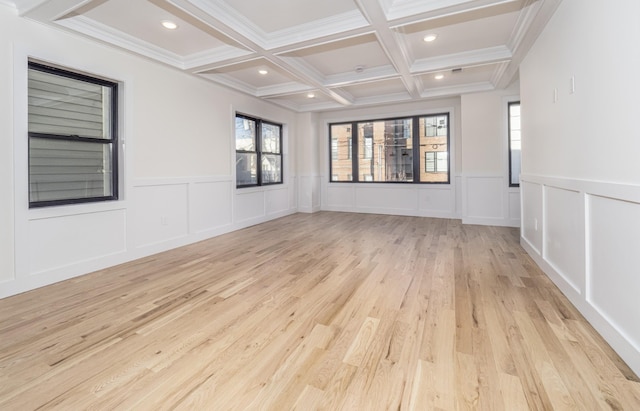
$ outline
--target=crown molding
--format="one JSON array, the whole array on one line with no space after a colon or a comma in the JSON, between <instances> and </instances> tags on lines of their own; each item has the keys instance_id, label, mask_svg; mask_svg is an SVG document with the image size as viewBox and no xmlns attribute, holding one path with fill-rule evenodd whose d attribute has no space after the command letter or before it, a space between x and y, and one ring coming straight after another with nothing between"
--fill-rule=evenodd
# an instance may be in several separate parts
<instances>
[{"instance_id":1,"label":"crown molding","mask_svg":"<svg viewBox=\"0 0 640 411\"><path fill-rule=\"evenodd\" d=\"M150 58L180 69L185 69L183 59L179 55L132 36L93 20L83 16L77 16L72 18L56 21L55 24L84 35L98 40Z\"/></svg>"},{"instance_id":2,"label":"crown molding","mask_svg":"<svg viewBox=\"0 0 640 411\"><path fill-rule=\"evenodd\" d=\"M247 61L246 57L256 53L252 51L235 47L228 45L212 49L189 55L183 58L184 69L198 72L206 69L209 70L214 67L218 68L229 65L238 60Z\"/></svg>"},{"instance_id":3,"label":"crown molding","mask_svg":"<svg viewBox=\"0 0 640 411\"><path fill-rule=\"evenodd\" d=\"M401 93L396 93L384 95L359 98L354 102L354 107L373 105L389 104L403 102L411 101L412 99L411 95L407 92L403 92Z\"/></svg>"},{"instance_id":4,"label":"crown molding","mask_svg":"<svg viewBox=\"0 0 640 411\"><path fill-rule=\"evenodd\" d=\"M260 30L259 33L267 39L265 48L270 50L280 48L307 41L331 36L355 30L360 30L369 26L368 22L359 10L354 10L344 13L317 20L304 24L287 28L270 33L266 33Z\"/></svg>"},{"instance_id":5,"label":"crown molding","mask_svg":"<svg viewBox=\"0 0 640 411\"><path fill-rule=\"evenodd\" d=\"M235 79L225 74L218 73L214 74L201 73L197 76L222 85L227 87L244 93L252 96L257 98L257 89L254 87L244 82Z\"/></svg>"},{"instance_id":6,"label":"crown molding","mask_svg":"<svg viewBox=\"0 0 640 411\"><path fill-rule=\"evenodd\" d=\"M455 68L460 67L464 67L509 61L512 57L511 51L505 46L497 46L488 48L452 54L448 55L422 59L415 61L411 68L411 72L414 74L426 73Z\"/></svg>"},{"instance_id":7,"label":"crown molding","mask_svg":"<svg viewBox=\"0 0 640 411\"><path fill-rule=\"evenodd\" d=\"M337 87L362 83L364 83L376 80L381 80L400 77L399 75L392 65L386 65L371 68L367 68L361 73L350 72L342 73L326 76L324 80L324 85L327 87Z\"/></svg>"},{"instance_id":8,"label":"crown molding","mask_svg":"<svg viewBox=\"0 0 640 411\"><path fill-rule=\"evenodd\" d=\"M272 98L287 95L302 93L310 91L315 89L305 84L294 82L287 83L274 85L263 87L257 88L256 96L263 98Z\"/></svg>"},{"instance_id":9,"label":"crown molding","mask_svg":"<svg viewBox=\"0 0 640 411\"><path fill-rule=\"evenodd\" d=\"M490 91L495 90L495 86L489 82L480 82L476 83L472 83L463 85L436 88L425 90L421 93L421 97L426 99L431 98L450 96L454 96L472 93Z\"/></svg>"}]
</instances>

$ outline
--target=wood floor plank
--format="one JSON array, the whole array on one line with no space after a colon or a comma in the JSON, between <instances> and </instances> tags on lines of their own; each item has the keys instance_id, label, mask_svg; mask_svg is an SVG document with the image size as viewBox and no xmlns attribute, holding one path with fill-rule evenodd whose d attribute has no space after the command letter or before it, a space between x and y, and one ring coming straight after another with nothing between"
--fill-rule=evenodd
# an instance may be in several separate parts
<instances>
[{"instance_id":1,"label":"wood floor plank","mask_svg":"<svg viewBox=\"0 0 640 411\"><path fill-rule=\"evenodd\" d=\"M518 229L464 225L458 220L322 212L293 215L15 296L0 300L0 410L86 409L134 410L422 410L640 410L640 380L532 261L519 244Z\"/></svg>"}]
</instances>

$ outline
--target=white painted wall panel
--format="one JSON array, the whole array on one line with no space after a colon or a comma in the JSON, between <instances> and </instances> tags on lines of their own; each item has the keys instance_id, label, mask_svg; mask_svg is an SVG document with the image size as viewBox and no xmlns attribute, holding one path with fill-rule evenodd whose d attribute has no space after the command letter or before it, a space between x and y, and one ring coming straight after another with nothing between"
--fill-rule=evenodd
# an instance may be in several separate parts
<instances>
[{"instance_id":1,"label":"white painted wall panel","mask_svg":"<svg viewBox=\"0 0 640 411\"><path fill-rule=\"evenodd\" d=\"M348 208L353 208L355 205L354 197L355 197L354 189L353 185L339 184L329 184L326 189L327 196L326 203L327 207L332 208L339 208L343 209Z\"/></svg>"},{"instance_id":2,"label":"white painted wall panel","mask_svg":"<svg viewBox=\"0 0 640 411\"><path fill-rule=\"evenodd\" d=\"M270 215L285 212L289 209L289 191L287 187L283 187L283 188L267 190L265 193L265 214Z\"/></svg>"},{"instance_id":3,"label":"white painted wall panel","mask_svg":"<svg viewBox=\"0 0 640 411\"><path fill-rule=\"evenodd\" d=\"M542 185L537 183L522 181L520 187L522 194L523 201L522 210L521 233L522 237L533 247L536 253L541 255L543 248L542 238L543 232L543 200Z\"/></svg>"},{"instance_id":4,"label":"white painted wall panel","mask_svg":"<svg viewBox=\"0 0 640 411\"><path fill-rule=\"evenodd\" d=\"M189 231L188 222L188 184L171 184L140 186L135 187L133 195L135 212L133 220L135 236L135 247L144 247L182 237L187 235Z\"/></svg>"},{"instance_id":5,"label":"white painted wall panel","mask_svg":"<svg viewBox=\"0 0 640 411\"><path fill-rule=\"evenodd\" d=\"M30 275L42 273L81 262L100 258L126 251L126 222L124 209L104 212L83 214L30 220L28 224L29 236L29 267L28 271Z\"/></svg>"},{"instance_id":6,"label":"white painted wall panel","mask_svg":"<svg viewBox=\"0 0 640 411\"><path fill-rule=\"evenodd\" d=\"M214 182L198 182L190 185L189 193L190 219L191 231L196 233L215 229L232 223L232 203L231 199L232 185L232 181L216 181Z\"/></svg>"},{"instance_id":7,"label":"white painted wall panel","mask_svg":"<svg viewBox=\"0 0 640 411\"><path fill-rule=\"evenodd\" d=\"M504 218L503 201L504 182L502 177L465 177L465 185L466 201L465 199L466 211L465 218L482 219L493 219L500 220Z\"/></svg>"},{"instance_id":8,"label":"white painted wall panel","mask_svg":"<svg viewBox=\"0 0 640 411\"><path fill-rule=\"evenodd\" d=\"M633 344L636 350L640 353L640 304L638 300L640 295L640 204L597 196L590 196L588 221L589 225L588 253L590 262L587 300Z\"/></svg>"},{"instance_id":9,"label":"white painted wall panel","mask_svg":"<svg viewBox=\"0 0 640 411\"><path fill-rule=\"evenodd\" d=\"M391 213L396 212L403 213L409 210L416 210L418 203L418 191L414 188L405 188L389 186L376 186L358 185L355 190L356 207L360 209L370 209L378 211L385 211Z\"/></svg>"},{"instance_id":10,"label":"white painted wall panel","mask_svg":"<svg viewBox=\"0 0 640 411\"><path fill-rule=\"evenodd\" d=\"M428 189L421 189L418 194L419 198L419 210L423 212L432 211L443 212L447 212L451 213L452 210L455 210L455 206L451 206L455 204L455 192L451 187L440 189L436 188Z\"/></svg>"},{"instance_id":11,"label":"white painted wall panel","mask_svg":"<svg viewBox=\"0 0 640 411\"><path fill-rule=\"evenodd\" d=\"M235 197L235 208L234 219L236 222L240 222L263 217L265 214L265 191L253 191L237 190Z\"/></svg>"},{"instance_id":12,"label":"white painted wall panel","mask_svg":"<svg viewBox=\"0 0 640 411\"><path fill-rule=\"evenodd\" d=\"M544 256L547 261L566 282L578 293L582 293L584 288L584 212L584 202L581 194L575 191L552 187L546 187L545 200L545 239Z\"/></svg>"},{"instance_id":13,"label":"white painted wall panel","mask_svg":"<svg viewBox=\"0 0 640 411\"><path fill-rule=\"evenodd\" d=\"M508 205L509 213L508 215L510 220L514 222L519 226L519 222L521 218L521 206L520 193L518 189L514 191L508 191Z\"/></svg>"}]
</instances>

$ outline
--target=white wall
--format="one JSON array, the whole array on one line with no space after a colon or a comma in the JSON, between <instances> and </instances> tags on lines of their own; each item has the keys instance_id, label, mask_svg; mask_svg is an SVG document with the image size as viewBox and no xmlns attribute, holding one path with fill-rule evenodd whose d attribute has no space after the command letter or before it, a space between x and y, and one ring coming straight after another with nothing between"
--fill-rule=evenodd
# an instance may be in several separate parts
<instances>
[{"instance_id":1,"label":"white wall","mask_svg":"<svg viewBox=\"0 0 640 411\"><path fill-rule=\"evenodd\" d=\"M298 174L298 210L301 212L316 212L320 210L320 188L321 184L320 165L319 155L320 151L318 133L318 114L314 113L302 113L298 115L298 131L297 129L298 142L296 155L296 159Z\"/></svg>"},{"instance_id":2,"label":"white wall","mask_svg":"<svg viewBox=\"0 0 640 411\"><path fill-rule=\"evenodd\" d=\"M295 113L112 48L17 17L12 9L0 4L0 132L4 148L0 152L0 298L122 262L196 241L295 212L297 208L297 184L295 165L297 118ZM64 206L28 210L26 114L27 58L34 58L69 68L112 79L121 83L121 138L123 187L119 201L96 204ZM283 124L285 185L235 190L234 116L236 111Z\"/></svg>"},{"instance_id":3,"label":"white wall","mask_svg":"<svg viewBox=\"0 0 640 411\"><path fill-rule=\"evenodd\" d=\"M520 223L520 193L518 187L509 187L508 152L508 102L519 100L517 87L504 90L464 95L461 97L462 117L462 145L461 150L462 164L462 218L464 223L519 227Z\"/></svg>"},{"instance_id":4,"label":"white wall","mask_svg":"<svg viewBox=\"0 0 640 411\"><path fill-rule=\"evenodd\" d=\"M520 73L523 121L522 180L522 244L535 260L636 373L640 374L640 305L637 300L640 290L640 183L640 132L637 124L640 89L640 50L637 46L640 30L637 19L640 14L640 3L636 0L620 0L613 2L602 0L564 0L522 64Z\"/></svg>"},{"instance_id":5,"label":"white wall","mask_svg":"<svg viewBox=\"0 0 640 411\"><path fill-rule=\"evenodd\" d=\"M320 181L321 191L321 206L323 210L353 212L452 218L460 218L460 161L461 157L459 149L462 139L460 131L460 98L451 98L413 103L326 112L319 115L318 121ZM329 124L336 122L370 120L406 116L441 113L450 112L450 137L451 165L450 184L395 184L373 183L329 183Z\"/></svg>"}]
</instances>

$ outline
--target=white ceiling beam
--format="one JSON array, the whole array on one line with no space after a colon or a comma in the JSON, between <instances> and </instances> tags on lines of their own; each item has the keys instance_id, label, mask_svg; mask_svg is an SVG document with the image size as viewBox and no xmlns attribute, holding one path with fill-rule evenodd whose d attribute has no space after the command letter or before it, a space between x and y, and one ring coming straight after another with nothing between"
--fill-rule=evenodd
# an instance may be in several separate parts
<instances>
[{"instance_id":1,"label":"white ceiling beam","mask_svg":"<svg viewBox=\"0 0 640 411\"><path fill-rule=\"evenodd\" d=\"M353 97L345 93L338 92L325 87L323 77L316 71L306 67L294 59L278 56L266 48L267 44L254 38L256 34L240 22L238 17L227 12L220 7L220 3L215 1L193 0L164 0L168 3L215 29L250 50L254 51L258 56L263 58L290 75L294 79L306 84L333 99L343 105L353 105ZM229 21L223 21L219 14L229 17ZM252 94L256 95L259 91L254 89ZM214 77L208 77L215 80Z\"/></svg>"},{"instance_id":2,"label":"white ceiling beam","mask_svg":"<svg viewBox=\"0 0 640 411\"><path fill-rule=\"evenodd\" d=\"M385 13L378 0L355 0L357 5L376 31L376 36L383 50L400 76L409 94L414 98L419 98L419 91L411 73L409 67L410 61L409 57L406 53L407 47L401 43L402 39L398 36L389 28Z\"/></svg>"}]
</instances>

